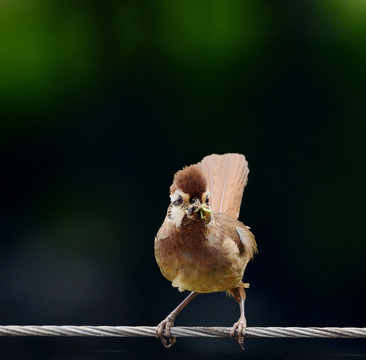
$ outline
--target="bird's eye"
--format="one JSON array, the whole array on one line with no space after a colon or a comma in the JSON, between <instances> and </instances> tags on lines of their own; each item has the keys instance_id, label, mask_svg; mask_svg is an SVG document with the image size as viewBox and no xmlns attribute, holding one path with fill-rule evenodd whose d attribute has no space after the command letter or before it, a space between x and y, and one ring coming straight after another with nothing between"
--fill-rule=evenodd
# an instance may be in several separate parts
<instances>
[{"instance_id":1,"label":"bird's eye","mask_svg":"<svg viewBox=\"0 0 366 360\"><path fill-rule=\"evenodd\" d=\"M207 203L205 204L209 204L209 197L207 194L206 198L205 202Z\"/></svg>"},{"instance_id":2,"label":"bird's eye","mask_svg":"<svg viewBox=\"0 0 366 360\"><path fill-rule=\"evenodd\" d=\"M176 200L171 203L175 206L178 206L182 204L183 203L183 199L180 195L177 200Z\"/></svg>"}]
</instances>

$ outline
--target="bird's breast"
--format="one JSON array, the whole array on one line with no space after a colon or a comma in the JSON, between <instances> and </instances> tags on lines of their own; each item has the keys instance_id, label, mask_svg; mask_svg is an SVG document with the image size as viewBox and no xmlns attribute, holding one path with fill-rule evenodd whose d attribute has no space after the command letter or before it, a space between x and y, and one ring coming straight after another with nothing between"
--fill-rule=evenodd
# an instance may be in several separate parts
<instances>
[{"instance_id":1,"label":"bird's breast","mask_svg":"<svg viewBox=\"0 0 366 360\"><path fill-rule=\"evenodd\" d=\"M155 255L159 266L164 276L171 281L173 286L178 288L181 291L187 290L203 293L220 291L224 291L236 287L242 278L245 266L245 260L234 241L226 234L215 227L215 225L201 226L201 224L191 224L192 226L177 228L165 222L155 238Z\"/></svg>"}]
</instances>

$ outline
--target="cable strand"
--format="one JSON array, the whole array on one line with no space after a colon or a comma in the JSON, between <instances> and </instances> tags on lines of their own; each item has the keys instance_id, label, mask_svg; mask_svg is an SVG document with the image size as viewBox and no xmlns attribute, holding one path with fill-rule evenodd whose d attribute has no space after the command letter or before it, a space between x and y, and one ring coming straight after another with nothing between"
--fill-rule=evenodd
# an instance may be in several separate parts
<instances>
[{"instance_id":1,"label":"cable strand","mask_svg":"<svg viewBox=\"0 0 366 360\"><path fill-rule=\"evenodd\" d=\"M9 325L5 326L0 326L0 336L24 336L65 337L78 337L82 336L87 337L155 337L155 331L156 327L146 326L58 326L48 325L34 326L28 325L24 326L14 325ZM344 327L249 327L246 329L247 337L260 338L366 338L366 328ZM178 337L230 337L231 328L227 327L175 327L171 328L171 335Z\"/></svg>"}]
</instances>

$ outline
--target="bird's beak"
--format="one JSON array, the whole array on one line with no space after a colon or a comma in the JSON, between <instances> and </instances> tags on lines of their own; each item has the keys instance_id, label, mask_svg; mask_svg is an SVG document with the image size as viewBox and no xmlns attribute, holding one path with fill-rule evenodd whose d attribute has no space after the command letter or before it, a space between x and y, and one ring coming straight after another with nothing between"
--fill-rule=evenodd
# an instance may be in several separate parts
<instances>
[{"instance_id":1,"label":"bird's beak","mask_svg":"<svg viewBox=\"0 0 366 360\"><path fill-rule=\"evenodd\" d=\"M186 209L186 213L188 217L192 217L194 213L199 211L203 208L202 207L201 203L199 199L196 199L193 204L190 204Z\"/></svg>"}]
</instances>

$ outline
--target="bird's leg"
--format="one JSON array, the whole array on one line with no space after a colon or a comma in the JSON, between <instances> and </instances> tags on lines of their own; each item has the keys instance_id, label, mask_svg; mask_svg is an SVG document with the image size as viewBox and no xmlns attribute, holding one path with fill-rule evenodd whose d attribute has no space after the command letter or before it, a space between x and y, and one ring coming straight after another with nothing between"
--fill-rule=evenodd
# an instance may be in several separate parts
<instances>
[{"instance_id":1,"label":"bird's leg","mask_svg":"<svg viewBox=\"0 0 366 360\"><path fill-rule=\"evenodd\" d=\"M196 292L192 292L160 323L159 323L156 329L156 337L160 339L162 343L166 348L170 348L175 344L176 338L170 334L170 328L174 326L174 321L176 317L188 303L199 294Z\"/></svg>"},{"instance_id":2,"label":"bird's leg","mask_svg":"<svg viewBox=\"0 0 366 360\"><path fill-rule=\"evenodd\" d=\"M231 337L235 338L239 346L243 349L244 349L244 338L246 335L246 328L247 324L245 316L245 312L244 307L246 295L243 287L241 286L240 286L231 290L230 290L234 297L237 302L239 303L240 307L240 316L238 320L233 326L231 333L230 332Z\"/></svg>"}]
</instances>

